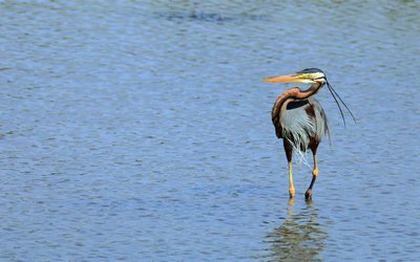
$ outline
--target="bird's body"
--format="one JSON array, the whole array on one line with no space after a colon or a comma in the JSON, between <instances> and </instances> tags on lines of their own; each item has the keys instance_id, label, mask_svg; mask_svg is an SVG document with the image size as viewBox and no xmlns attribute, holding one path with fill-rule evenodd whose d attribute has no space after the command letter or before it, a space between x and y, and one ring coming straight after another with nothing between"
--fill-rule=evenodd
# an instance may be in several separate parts
<instances>
[{"instance_id":1,"label":"bird's body","mask_svg":"<svg viewBox=\"0 0 420 262\"><path fill-rule=\"evenodd\" d=\"M276 136L287 140L292 146L294 150L305 152L311 144L312 148L314 143L319 144L323 136L329 133L327 118L325 113L320 103L313 96L306 99L300 100L291 99L282 103L278 103L277 99L273 107L272 116L273 125L275 126Z\"/></svg>"},{"instance_id":2,"label":"bird's body","mask_svg":"<svg viewBox=\"0 0 420 262\"><path fill-rule=\"evenodd\" d=\"M305 90L295 87L287 90L277 97L272 110L272 121L275 127L276 135L279 139L283 139L283 144L288 162L289 176L289 194L292 199L295 194L295 189L293 181L292 162L292 158L293 152L299 152L304 153L309 149L312 151L314 164L312 172L312 180L310 185L305 194L306 199L312 199L312 189L319 172L316 155L318 146L323 136L329 133L327 118L325 113L321 105L314 97L321 88L326 84L331 93L338 105L344 121L343 113L336 97L342 102L354 119L351 112L328 82L326 76L322 70L315 68L308 68L293 74L271 77L264 80L269 83L304 83L311 84L309 88Z\"/></svg>"}]
</instances>

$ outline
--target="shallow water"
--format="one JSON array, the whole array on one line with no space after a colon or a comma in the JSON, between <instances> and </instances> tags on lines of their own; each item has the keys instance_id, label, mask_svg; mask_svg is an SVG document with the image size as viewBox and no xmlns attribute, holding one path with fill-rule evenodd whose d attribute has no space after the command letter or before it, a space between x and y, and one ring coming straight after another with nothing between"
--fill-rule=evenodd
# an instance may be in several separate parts
<instances>
[{"instance_id":1,"label":"shallow water","mask_svg":"<svg viewBox=\"0 0 420 262\"><path fill-rule=\"evenodd\" d=\"M0 260L46 261L73 260L216 261L420 261L419 146L420 111L418 90L419 74L419 5L417 1L301 1L133 1L121 1L111 4L98 1L0 1L0 209ZM297 71L306 67L318 67L327 72L329 79L357 117L357 123L343 127L336 105L325 89L317 95L328 114L333 137L331 147L324 141L319 150L321 174L315 185L313 203L305 203L303 194L310 181L310 169L303 164L295 166L297 196L293 204L288 201L286 162L281 143L275 137L270 115L271 107L276 96L291 85L266 85L260 80L266 76Z\"/></svg>"}]
</instances>

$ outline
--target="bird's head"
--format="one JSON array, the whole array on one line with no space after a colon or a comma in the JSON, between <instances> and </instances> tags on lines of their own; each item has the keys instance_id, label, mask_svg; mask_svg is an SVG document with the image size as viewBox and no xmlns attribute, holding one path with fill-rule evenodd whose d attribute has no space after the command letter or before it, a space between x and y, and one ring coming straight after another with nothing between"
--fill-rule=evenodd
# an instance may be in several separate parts
<instances>
[{"instance_id":1,"label":"bird's head","mask_svg":"<svg viewBox=\"0 0 420 262\"><path fill-rule=\"evenodd\" d=\"M318 83L325 84L327 81L325 73L321 70L316 68L308 68L292 74L276 76L268 77L263 80L267 83L306 83L311 84Z\"/></svg>"},{"instance_id":2,"label":"bird's head","mask_svg":"<svg viewBox=\"0 0 420 262\"><path fill-rule=\"evenodd\" d=\"M335 101L340 111L344 124L345 125L345 121L344 114L341 108L339 101L341 102L348 111L355 123L356 122L355 118L353 114L338 94L329 82L324 72L317 68L307 68L292 74L275 76L265 78L264 81L267 83L302 83L313 84L318 83L321 85L317 87L320 88L326 84L327 87Z\"/></svg>"}]
</instances>

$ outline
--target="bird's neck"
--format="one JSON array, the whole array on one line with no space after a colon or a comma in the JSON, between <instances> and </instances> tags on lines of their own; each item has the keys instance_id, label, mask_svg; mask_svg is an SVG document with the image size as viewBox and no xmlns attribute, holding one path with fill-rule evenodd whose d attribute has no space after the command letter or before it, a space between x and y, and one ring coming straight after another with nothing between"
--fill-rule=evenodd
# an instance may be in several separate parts
<instances>
[{"instance_id":1,"label":"bird's neck","mask_svg":"<svg viewBox=\"0 0 420 262\"><path fill-rule=\"evenodd\" d=\"M288 98L292 98L300 100L302 99L306 99L313 95L317 93L320 88L321 88L323 84L318 82L317 82L313 84L307 89L305 90L298 89L300 88L295 88L289 89L289 90L285 92L288 93Z\"/></svg>"},{"instance_id":2,"label":"bird's neck","mask_svg":"<svg viewBox=\"0 0 420 262\"><path fill-rule=\"evenodd\" d=\"M317 93L317 92L323 85L323 83L314 83L307 89L302 91L300 88L296 87L286 90L284 93L277 97L272 109L272 120L274 124L276 127L277 136L278 138L282 137L281 131L281 127L277 128L277 125L279 125L279 122L281 110L282 107L287 105L290 101L297 100L304 100Z\"/></svg>"},{"instance_id":3,"label":"bird's neck","mask_svg":"<svg viewBox=\"0 0 420 262\"><path fill-rule=\"evenodd\" d=\"M277 98L275 105L281 105L288 100L303 100L308 98L317 93L318 90L322 87L323 83L319 83L317 82L313 84L306 90L301 90L300 88L296 87L287 90L281 95Z\"/></svg>"}]
</instances>

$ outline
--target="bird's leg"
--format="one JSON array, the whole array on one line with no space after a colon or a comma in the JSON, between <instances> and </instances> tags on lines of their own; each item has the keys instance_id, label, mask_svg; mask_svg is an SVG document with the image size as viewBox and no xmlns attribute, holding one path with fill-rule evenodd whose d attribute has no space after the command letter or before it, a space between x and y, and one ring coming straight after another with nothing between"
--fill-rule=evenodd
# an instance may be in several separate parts
<instances>
[{"instance_id":1,"label":"bird's leg","mask_svg":"<svg viewBox=\"0 0 420 262\"><path fill-rule=\"evenodd\" d=\"M312 198L312 188L315 182L318 175L319 175L319 171L317 163L316 155L315 151L313 154L313 158L314 166L312 172L312 179L310 185L305 194L305 198L308 200Z\"/></svg>"},{"instance_id":2,"label":"bird's leg","mask_svg":"<svg viewBox=\"0 0 420 262\"><path fill-rule=\"evenodd\" d=\"M295 195L295 189L293 181L293 174L292 165L292 161L289 161L288 164L288 168L289 184L289 194L290 198L293 198Z\"/></svg>"},{"instance_id":3,"label":"bird's leg","mask_svg":"<svg viewBox=\"0 0 420 262\"><path fill-rule=\"evenodd\" d=\"M292 159L293 148L290 143L290 142L285 139L284 138L283 143L286 155L288 162L288 167L289 185L289 194L290 198L293 198L295 195L295 189L293 181Z\"/></svg>"}]
</instances>

